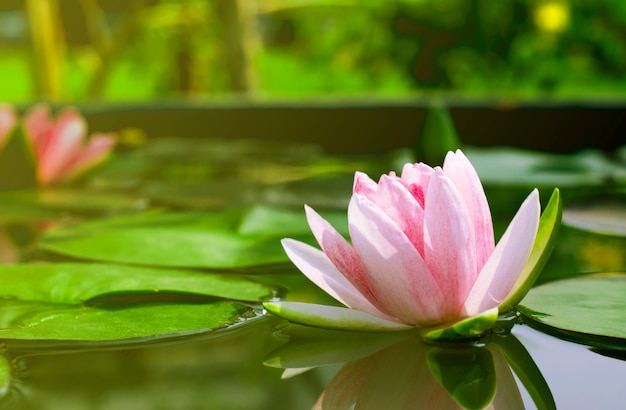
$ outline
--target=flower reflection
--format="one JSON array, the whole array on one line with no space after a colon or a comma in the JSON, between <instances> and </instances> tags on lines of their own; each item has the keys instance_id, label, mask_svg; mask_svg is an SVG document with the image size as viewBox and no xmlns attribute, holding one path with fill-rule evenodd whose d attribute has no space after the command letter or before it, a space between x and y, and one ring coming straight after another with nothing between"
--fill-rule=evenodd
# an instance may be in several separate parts
<instances>
[{"instance_id":1,"label":"flower reflection","mask_svg":"<svg viewBox=\"0 0 626 410\"><path fill-rule=\"evenodd\" d=\"M20 258L20 254L18 246L14 242L4 227L0 225L0 264L10 264L18 262Z\"/></svg>"},{"instance_id":2,"label":"flower reflection","mask_svg":"<svg viewBox=\"0 0 626 410\"><path fill-rule=\"evenodd\" d=\"M414 332L404 332L401 340L369 334L319 330L317 335L311 336L310 329L305 337L300 337L301 328L292 326L292 334L288 343L271 353L265 361L266 365L288 369L314 367L338 362L342 354L353 359L344 364L324 389L314 405L313 409L379 409L383 408L404 409L485 409L524 409L525 405L513 373L513 368L537 405L546 408L554 408L554 402L546 382L521 343L510 334L489 336L480 344L463 343L431 344L425 342ZM372 353L363 348L368 339L372 347L387 346ZM354 358L355 352L360 352L362 357ZM292 375L299 371L286 370ZM329 343L333 337L337 343Z\"/></svg>"}]
</instances>

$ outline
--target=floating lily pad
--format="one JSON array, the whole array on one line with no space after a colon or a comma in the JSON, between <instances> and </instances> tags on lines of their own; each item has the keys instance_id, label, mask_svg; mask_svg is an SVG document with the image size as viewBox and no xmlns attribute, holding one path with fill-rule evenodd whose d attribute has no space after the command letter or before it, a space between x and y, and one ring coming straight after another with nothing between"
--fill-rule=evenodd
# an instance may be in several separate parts
<instances>
[{"instance_id":1,"label":"floating lily pad","mask_svg":"<svg viewBox=\"0 0 626 410\"><path fill-rule=\"evenodd\" d=\"M541 187L550 187L558 186L563 189L584 186L593 186L604 185L609 181L626 181L626 171L622 165L610 159L600 151L592 150L583 151L573 154L558 154L512 148L467 148L466 153L485 185Z\"/></svg>"},{"instance_id":2,"label":"floating lily pad","mask_svg":"<svg viewBox=\"0 0 626 410\"><path fill-rule=\"evenodd\" d=\"M622 237L626 237L626 194L619 196L615 196L579 201L573 203L564 210L563 215L563 223L574 228L599 234Z\"/></svg>"},{"instance_id":3,"label":"floating lily pad","mask_svg":"<svg viewBox=\"0 0 626 410\"><path fill-rule=\"evenodd\" d=\"M0 297L25 301L37 301L51 303L81 303L99 296L120 293L186 293L210 296L220 298L249 301L260 301L271 297L273 291L265 285L251 281L241 276L214 273L101 264L70 263L66 264L32 264L0 266Z\"/></svg>"},{"instance_id":4,"label":"floating lily pad","mask_svg":"<svg viewBox=\"0 0 626 410\"><path fill-rule=\"evenodd\" d=\"M10 387L11 383L11 365L6 356L0 355L0 397L4 396Z\"/></svg>"},{"instance_id":5,"label":"floating lily pad","mask_svg":"<svg viewBox=\"0 0 626 410\"><path fill-rule=\"evenodd\" d=\"M530 291L519 307L519 310L530 324L560 336L587 344L626 348L626 342L626 297L626 275L621 274L587 276L551 282L535 288Z\"/></svg>"},{"instance_id":6,"label":"floating lily pad","mask_svg":"<svg viewBox=\"0 0 626 410\"><path fill-rule=\"evenodd\" d=\"M37 200L35 191L9 191L5 192L0 192L0 224L4 225L17 223L41 221L57 219L62 215L59 211L45 206Z\"/></svg>"},{"instance_id":7,"label":"floating lily pad","mask_svg":"<svg viewBox=\"0 0 626 410\"><path fill-rule=\"evenodd\" d=\"M94 341L163 336L172 334L196 332L219 328L240 322L242 318L254 315L252 308L243 303L227 300L258 301L271 297L273 291L266 286L235 275L97 264L35 264L0 266L0 281L4 284L0 290L0 339L57 340L71 340Z\"/></svg>"},{"instance_id":8,"label":"floating lily pad","mask_svg":"<svg viewBox=\"0 0 626 410\"><path fill-rule=\"evenodd\" d=\"M76 258L111 262L158 266L189 267L231 269L268 264L289 262L279 240L287 235L311 242L313 238L306 222L304 211L289 211L265 208L257 210L251 209L206 212L155 212L138 215L130 215L79 224L50 231L42 238L40 249ZM255 222L259 215L274 223Z\"/></svg>"},{"instance_id":9,"label":"floating lily pad","mask_svg":"<svg viewBox=\"0 0 626 410\"><path fill-rule=\"evenodd\" d=\"M43 189L39 190L28 190L0 192L0 224L40 221L58 219L67 213L94 214L111 213L140 210L146 207L147 203L144 199L138 198L130 195L80 189Z\"/></svg>"},{"instance_id":10,"label":"floating lily pad","mask_svg":"<svg viewBox=\"0 0 626 410\"><path fill-rule=\"evenodd\" d=\"M76 341L105 341L153 337L160 337L201 332L220 328L237 323L243 317L251 315L251 308L241 303L221 301L201 304L153 304L134 306L118 309L104 309L91 306L75 305L58 306L54 309L31 313L18 317L6 328L0 330L0 339ZM0 305L4 309L11 309L11 307Z\"/></svg>"}]
</instances>

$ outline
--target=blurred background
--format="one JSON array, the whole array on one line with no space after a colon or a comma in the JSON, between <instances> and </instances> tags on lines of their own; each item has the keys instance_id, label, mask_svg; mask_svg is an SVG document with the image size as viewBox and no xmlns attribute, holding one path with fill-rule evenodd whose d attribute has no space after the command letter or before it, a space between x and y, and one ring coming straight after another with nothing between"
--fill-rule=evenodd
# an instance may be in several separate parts
<instances>
[{"instance_id":1,"label":"blurred background","mask_svg":"<svg viewBox=\"0 0 626 410\"><path fill-rule=\"evenodd\" d=\"M62 102L89 101L145 101L181 99L213 100L233 96L257 99L364 96L385 98L440 95L468 97L493 97L517 100L547 98L621 100L626 92L626 2L620 0L295 0L4 0L0 1L0 100L19 104L41 99Z\"/></svg>"}]
</instances>

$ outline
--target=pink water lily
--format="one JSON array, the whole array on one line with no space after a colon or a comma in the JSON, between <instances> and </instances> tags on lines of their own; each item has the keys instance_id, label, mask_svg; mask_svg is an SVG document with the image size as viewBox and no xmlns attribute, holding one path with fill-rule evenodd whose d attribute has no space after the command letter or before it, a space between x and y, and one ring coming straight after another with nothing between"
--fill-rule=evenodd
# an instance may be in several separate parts
<instances>
[{"instance_id":1,"label":"pink water lily","mask_svg":"<svg viewBox=\"0 0 626 410\"><path fill-rule=\"evenodd\" d=\"M405 165L400 177L392 173L382 176L377 183L362 173L356 172L353 193L348 208L349 242L312 208L306 206L306 214L311 229L322 250L291 239L283 239L282 244L291 261L314 283L347 307L387 321L413 326L435 326L456 322L495 310L519 285L518 279L527 262L537 235L541 209L537 190L533 190L523 203L499 242L495 244L490 210L482 185L474 168L462 151L448 152L442 167L433 168L422 163ZM281 315L281 310L303 307L279 303L266 303L268 310ZM328 315L329 310L324 308L313 315Z\"/></svg>"},{"instance_id":2,"label":"pink water lily","mask_svg":"<svg viewBox=\"0 0 626 410\"><path fill-rule=\"evenodd\" d=\"M113 134L96 133L87 138L86 123L79 111L73 108L64 109L55 119L51 117L49 109L46 105L38 105L28 112L23 119L23 126L28 140L32 145L37 164L37 175L39 182L46 184L72 178L106 158L115 145L115 138Z\"/></svg>"}]
</instances>

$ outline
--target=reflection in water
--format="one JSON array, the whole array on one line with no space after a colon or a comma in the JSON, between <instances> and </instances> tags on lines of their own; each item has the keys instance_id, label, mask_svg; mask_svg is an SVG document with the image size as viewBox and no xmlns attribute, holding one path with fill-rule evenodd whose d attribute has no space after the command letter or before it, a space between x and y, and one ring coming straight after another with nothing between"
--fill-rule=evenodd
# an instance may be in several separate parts
<instances>
[{"instance_id":1,"label":"reflection in water","mask_svg":"<svg viewBox=\"0 0 626 410\"><path fill-rule=\"evenodd\" d=\"M302 373L292 368L309 368L337 362L344 355L346 362L327 385L314 405L314 409L348 409L354 407L361 409L379 409L383 408L404 409L455 409L459 408L476 409L524 409L525 405L513 373L513 369L538 408L556 408L548 386L533 361L519 341L512 335L492 335L476 343L426 344L413 332L405 332L400 336L376 335L304 329L295 326L290 329L290 341L270 354L265 362L269 366L286 368L285 376ZM374 353L368 352L368 343L374 348L387 345ZM334 333L337 344L331 343ZM361 357L353 358L360 353Z\"/></svg>"},{"instance_id":2,"label":"reflection in water","mask_svg":"<svg viewBox=\"0 0 626 410\"><path fill-rule=\"evenodd\" d=\"M19 250L10 237L6 231L5 227L0 227L0 264L8 264L17 262L19 259Z\"/></svg>"}]
</instances>

